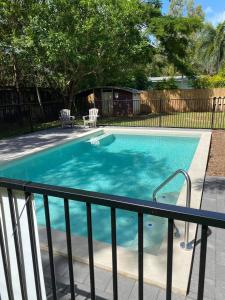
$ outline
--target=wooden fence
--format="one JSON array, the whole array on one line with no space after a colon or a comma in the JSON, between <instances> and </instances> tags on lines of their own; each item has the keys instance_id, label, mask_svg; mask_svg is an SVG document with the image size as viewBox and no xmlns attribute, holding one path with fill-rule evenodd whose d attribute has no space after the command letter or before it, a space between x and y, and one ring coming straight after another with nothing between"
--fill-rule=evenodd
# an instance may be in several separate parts
<instances>
[{"instance_id":1,"label":"wooden fence","mask_svg":"<svg viewBox=\"0 0 225 300\"><path fill-rule=\"evenodd\" d=\"M198 89L176 90L168 90L160 91L156 90L152 91L144 91L140 93L141 109L141 113L154 113L163 112L167 113L174 112L210 112L215 104L215 111L221 111L225 112L225 88L221 88L219 89Z\"/></svg>"}]
</instances>

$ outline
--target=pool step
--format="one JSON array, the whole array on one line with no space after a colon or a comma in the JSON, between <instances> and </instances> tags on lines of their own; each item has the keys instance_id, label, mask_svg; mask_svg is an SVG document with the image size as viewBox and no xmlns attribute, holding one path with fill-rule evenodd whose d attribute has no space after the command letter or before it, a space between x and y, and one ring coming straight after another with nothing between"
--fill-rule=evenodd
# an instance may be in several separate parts
<instances>
[{"instance_id":1,"label":"pool step","mask_svg":"<svg viewBox=\"0 0 225 300\"><path fill-rule=\"evenodd\" d=\"M160 194L159 195L157 198L157 202L167 204L172 204L176 205L177 200L179 196L179 192L169 192Z\"/></svg>"},{"instance_id":2,"label":"pool step","mask_svg":"<svg viewBox=\"0 0 225 300\"><path fill-rule=\"evenodd\" d=\"M115 139L114 135L106 133L106 134L101 135L96 137L94 137L88 140L87 142L93 145L97 145L96 146L100 145L100 142L102 146L107 146L111 144Z\"/></svg>"}]
</instances>

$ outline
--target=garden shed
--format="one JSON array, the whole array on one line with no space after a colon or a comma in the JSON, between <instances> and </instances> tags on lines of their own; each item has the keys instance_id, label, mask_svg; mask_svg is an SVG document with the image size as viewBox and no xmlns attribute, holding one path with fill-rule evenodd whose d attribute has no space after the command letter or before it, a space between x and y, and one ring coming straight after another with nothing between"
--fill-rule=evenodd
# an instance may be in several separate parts
<instances>
[{"instance_id":1,"label":"garden shed","mask_svg":"<svg viewBox=\"0 0 225 300\"><path fill-rule=\"evenodd\" d=\"M87 113L88 109L94 107L99 108L99 114L103 116L113 116L134 115L140 113L140 93L137 89L119 87L109 86L105 86L103 87L97 87L81 91L76 95L75 102L76 107L78 111L83 113Z\"/></svg>"}]
</instances>

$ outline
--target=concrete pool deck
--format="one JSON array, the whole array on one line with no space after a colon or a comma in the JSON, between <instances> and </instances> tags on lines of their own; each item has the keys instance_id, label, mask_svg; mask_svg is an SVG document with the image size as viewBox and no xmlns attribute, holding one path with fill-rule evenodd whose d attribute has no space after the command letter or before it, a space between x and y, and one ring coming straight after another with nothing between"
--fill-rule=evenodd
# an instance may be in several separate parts
<instances>
[{"instance_id":1,"label":"concrete pool deck","mask_svg":"<svg viewBox=\"0 0 225 300\"><path fill-rule=\"evenodd\" d=\"M202 190L206 168L211 135L211 131L203 130L167 129L114 128L89 129L84 128L64 129L54 129L38 132L17 138L3 141L0 145L0 163L9 161L42 150L55 146L74 139L82 137L90 133L101 131L110 132L120 132L136 134L190 136L201 136L200 141L198 146L189 171L193 185L192 186L192 203L191 207L199 208L201 203ZM179 239L174 239L174 255L173 268L174 272L173 281L173 290L178 293L185 295L188 283L193 251L185 251L180 248L180 244L183 240L184 232L184 222L176 222L181 235ZM165 238L157 255L152 255L146 252L144 256L144 264L145 268L144 277L145 282L153 284L159 287L165 287L166 277L166 263L167 243ZM122 275L135 279L137 278L137 252L128 250L122 247L118 246L118 272ZM94 241L95 262L96 266L109 270L111 269L111 245ZM88 263L87 240L82 237L72 237L74 259L84 263ZM54 231L53 232L55 254L66 255L65 233ZM185 206L186 190L184 185L178 199L177 204ZM44 235L44 229L39 229L42 249L46 249L47 245ZM190 240L194 240L196 232L196 225L191 224L190 229Z\"/></svg>"}]
</instances>

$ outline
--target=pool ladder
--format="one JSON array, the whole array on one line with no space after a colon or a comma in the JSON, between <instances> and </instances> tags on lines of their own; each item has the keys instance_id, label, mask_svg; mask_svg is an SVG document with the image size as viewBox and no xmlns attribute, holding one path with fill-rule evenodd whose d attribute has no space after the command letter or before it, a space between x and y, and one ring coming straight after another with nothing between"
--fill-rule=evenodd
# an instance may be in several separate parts
<instances>
[{"instance_id":1,"label":"pool ladder","mask_svg":"<svg viewBox=\"0 0 225 300\"><path fill-rule=\"evenodd\" d=\"M177 175L182 174L185 178L187 186L186 199L186 207L190 208L191 198L191 182L189 174L185 171L181 169L179 169L171 175L163 182L153 191L153 201L156 202L157 202L156 196L159 191L160 190L177 176ZM180 247L183 249L187 250L191 250L193 248L191 242L189 242L189 222L185 222L185 235L184 242L181 242ZM174 223L174 225L177 232L178 230Z\"/></svg>"}]
</instances>

